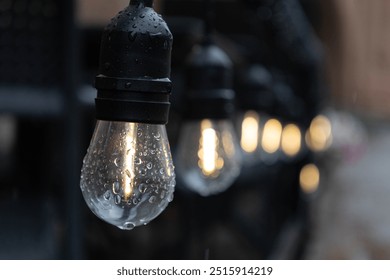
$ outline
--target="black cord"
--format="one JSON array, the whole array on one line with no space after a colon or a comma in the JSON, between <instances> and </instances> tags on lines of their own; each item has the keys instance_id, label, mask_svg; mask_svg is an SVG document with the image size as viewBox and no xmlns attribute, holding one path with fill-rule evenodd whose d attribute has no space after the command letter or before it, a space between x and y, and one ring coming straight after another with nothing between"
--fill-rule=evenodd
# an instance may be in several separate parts
<instances>
[{"instance_id":1,"label":"black cord","mask_svg":"<svg viewBox=\"0 0 390 280\"><path fill-rule=\"evenodd\" d=\"M204 8L205 12L204 17L204 38L203 43L206 44L210 44L212 41L212 34L214 30L215 14L215 10L214 1L212 0L204 0Z\"/></svg>"}]
</instances>

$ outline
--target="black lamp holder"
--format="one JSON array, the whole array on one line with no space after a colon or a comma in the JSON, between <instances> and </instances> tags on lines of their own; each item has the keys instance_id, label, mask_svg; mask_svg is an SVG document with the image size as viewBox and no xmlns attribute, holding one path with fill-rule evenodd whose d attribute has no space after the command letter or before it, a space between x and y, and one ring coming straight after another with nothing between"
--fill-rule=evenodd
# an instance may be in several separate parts
<instances>
[{"instance_id":1,"label":"black lamp holder","mask_svg":"<svg viewBox=\"0 0 390 280\"><path fill-rule=\"evenodd\" d=\"M259 64L253 64L248 66L240 72L238 84L239 88L238 93L238 101L241 110L253 110L273 114L275 105L275 98L273 90L273 78L270 72L263 66Z\"/></svg>"},{"instance_id":2,"label":"black lamp holder","mask_svg":"<svg viewBox=\"0 0 390 280\"><path fill-rule=\"evenodd\" d=\"M101 120L120 121L159 124L166 124L168 120L169 109L170 105L169 98L172 88L172 84L169 78L171 69L171 53L173 37L165 21L153 9L153 0L131 0L129 6L118 14L103 31L101 43L99 71L95 81L95 86L97 90L96 107L96 117Z\"/></svg>"},{"instance_id":3,"label":"black lamp holder","mask_svg":"<svg viewBox=\"0 0 390 280\"><path fill-rule=\"evenodd\" d=\"M223 119L230 118L234 111L234 99L235 95L232 88L233 72L232 62L223 50L213 43L208 35L204 42L195 46L189 56L187 63L187 93L186 100L187 106L185 116L188 119L201 119L205 118L218 119Z\"/></svg>"},{"instance_id":4,"label":"black lamp holder","mask_svg":"<svg viewBox=\"0 0 390 280\"><path fill-rule=\"evenodd\" d=\"M186 84L187 88L186 101L186 109L183 116L187 119L202 119L206 118L215 119L226 119L231 117L234 112L234 102L235 94L233 90L233 65L229 57L220 47L215 44L213 37L215 12L214 1L210 0L204 0L203 3L205 12L204 23L204 32L202 42L194 46L186 61Z\"/></svg>"}]
</instances>

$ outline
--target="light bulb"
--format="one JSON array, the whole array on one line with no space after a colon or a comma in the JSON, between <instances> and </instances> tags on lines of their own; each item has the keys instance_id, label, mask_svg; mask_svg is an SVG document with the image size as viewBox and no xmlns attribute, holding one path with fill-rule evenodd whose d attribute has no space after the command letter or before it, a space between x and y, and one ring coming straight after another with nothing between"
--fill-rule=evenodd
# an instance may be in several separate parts
<instances>
[{"instance_id":1,"label":"light bulb","mask_svg":"<svg viewBox=\"0 0 390 280\"><path fill-rule=\"evenodd\" d=\"M258 149L259 145L259 124L260 120L259 115L257 112L253 111L247 111L243 117L242 119L241 130L241 137L240 142L242 150L246 153L251 154L252 154Z\"/></svg>"},{"instance_id":2,"label":"light bulb","mask_svg":"<svg viewBox=\"0 0 390 280\"><path fill-rule=\"evenodd\" d=\"M309 128L306 133L306 142L308 146L312 151L316 152L320 152L324 151L330 147L333 138L332 133L332 129L331 124L329 120L326 116L322 115L317 115L312 121Z\"/></svg>"},{"instance_id":3,"label":"light bulb","mask_svg":"<svg viewBox=\"0 0 390 280\"><path fill-rule=\"evenodd\" d=\"M292 157L297 156L302 149L302 134L300 129L296 124L292 123L285 125L282 132L281 141L281 148L284 153L289 157Z\"/></svg>"},{"instance_id":4,"label":"light bulb","mask_svg":"<svg viewBox=\"0 0 390 280\"><path fill-rule=\"evenodd\" d=\"M188 57L186 65L186 94L184 98L186 107L183 117L184 121L178 141L176 166L183 186L203 196L208 196L222 192L231 186L240 173L241 161L241 155L239 145L231 119L234 112L234 101L235 93L232 88L233 74L233 66L232 62L226 53L214 43L211 34L207 33L201 43L194 46Z\"/></svg>"},{"instance_id":5,"label":"light bulb","mask_svg":"<svg viewBox=\"0 0 390 280\"><path fill-rule=\"evenodd\" d=\"M241 158L238 142L232 123L228 120L220 120L204 119L199 121L193 120L184 124L180 136L178 149L176 166L183 182L189 189L203 196L207 196L219 193L225 191L234 181L240 172Z\"/></svg>"},{"instance_id":6,"label":"light bulb","mask_svg":"<svg viewBox=\"0 0 390 280\"><path fill-rule=\"evenodd\" d=\"M268 118L265 122L261 130L261 139L260 137L261 150L260 155L261 161L267 164L274 164L280 157L281 140L283 127L281 123L278 119L274 118Z\"/></svg>"},{"instance_id":7,"label":"light bulb","mask_svg":"<svg viewBox=\"0 0 390 280\"><path fill-rule=\"evenodd\" d=\"M311 163L306 165L301 168L299 180L300 182L300 186L303 192L308 193L314 193L318 188L320 181L320 172L317 166L316 165Z\"/></svg>"},{"instance_id":8,"label":"light bulb","mask_svg":"<svg viewBox=\"0 0 390 280\"><path fill-rule=\"evenodd\" d=\"M81 178L81 188L83 196L92 212L101 219L122 229L131 229L137 226L147 224L162 212L173 198L175 182L175 175L168 141L165 126L139 123L105 121L99 120L97 124L87 153L83 162Z\"/></svg>"},{"instance_id":9,"label":"light bulb","mask_svg":"<svg viewBox=\"0 0 390 280\"><path fill-rule=\"evenodd\" d=\"M238 120L238 124L240 139L240 144L242 152L243 158L243 162L248 165L251 165L257 162L262 161L262 152L263 154L262 145L262 138L263 126L266 121L269 117L263 113L259 113L253 110L248 110L239 115Z\"/></svg>"},{"instance_id":10,"label":"light bulb","mask_svg":"<svg viewBox=\"0 0 390 280\"><path fill-rule=\"evenodd\" d=\"M129 6L115 16L103 31L100 50L99 72L95 81L98 96L95 100L97 124L86 156L83 163L80 186L87 204L94 214L103 220L122 229L132 229L136 226L147 224L162 212L173 198L175 175L165 125L168 121L170 103L169 98L172 86L170 81L172 36L166 23L153 9L153 0L131 0Z\"/></svg>"},{"instance_id":11,"label":"light bulb","mask_svg":"<svg viewBox=\"0 0 390 280\"><path fill-rule=\"evenodd\" d=\"M265 124L263 128L263 132L261 141L263 149L263 150L269 154L271 154L275 153L279 150L280 146L281 139L282 133L282 124L276 119L269 119Z\"/></svg>"}]
</instances>

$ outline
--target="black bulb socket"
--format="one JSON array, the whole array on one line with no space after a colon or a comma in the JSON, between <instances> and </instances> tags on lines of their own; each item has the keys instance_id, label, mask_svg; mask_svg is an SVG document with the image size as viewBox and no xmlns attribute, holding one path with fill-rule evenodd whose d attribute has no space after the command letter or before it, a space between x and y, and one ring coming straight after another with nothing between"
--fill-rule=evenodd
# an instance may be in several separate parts
<instances>
[{"instance_id":1,"label":"black bulb socket","mask_svg":"<svg viewBox=\"0 0 390 280\"><path fill-rule=\"evenodd\" d=\"M259 64L254 64L247 67L240 72L238 83L238 96L237 98L240 109L244 111L253 110L261 112L272 113L274 109L275 103L275 96L273 90L273 78L270 72L266 68Z\"/></svg>"},{"instance_id":2,"label":"black bulb socket","mask_svg":"<svg viewBox=\"0 0 390 280\"><path fill-rule=\"evenodd\" d=\"M112 19L109 25L104 29L101 42L99 72L95 81L95 86L97 90L96 107L96 118L101 120L135 122L157 124L167 124L170 104L169 99L172 88L172 84L170 80L171 64L171 54L173 37L165 21L152 9L153 1L131 0L129 6Z\"/></svg>"},{"instance_id":3,"label":"black bulb socket","mask_svg":"<svg viewBox=\"0 0 390 280\"><path fill-rule=\"evenodd\" d=\"M186 65L187 88L186 103L186 110L184 113L185 119L203 119L207 118L214 119L226 119L231 117L234 112L234 102L235 94L232 87L233 75L233 66L231 61L224 51L208 39L202 43L195 46L189 56Z\"/></svg>"}]
</instances>

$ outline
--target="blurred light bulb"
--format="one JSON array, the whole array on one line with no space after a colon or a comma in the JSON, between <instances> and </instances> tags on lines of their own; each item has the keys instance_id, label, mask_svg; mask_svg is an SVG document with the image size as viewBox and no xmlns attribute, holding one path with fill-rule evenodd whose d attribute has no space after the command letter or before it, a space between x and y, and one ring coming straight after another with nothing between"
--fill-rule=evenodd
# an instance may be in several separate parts
<instances>
[{"instance_id":1,"label":"blurred light bulb","mask_svg":"<svg viewBox=\"0 0 390 280\"><path fill-rule=\"evenodd\" d=\"M177 164L178 173L187 187L203 196L207 196L221 192L227 189L234 181L239 174L241 163L241 156L239 152L239 148L233 126L229 120L220 120L202 119L204 120L188 122L184 125L181 134L178 147Z\"/></svg>"},{"instance_id":2,"label":"blurred light bulb","mask_svg":"<svg viewBox=\"0 0 390 280\"><path fill-rule=\"evenodd\" d=\"M146 224L159 215L173 198L175 182L175 176L165 125L158 125L138 123L104 121L99 120L96 125L95 131L83 163L81 178L81 188L83 196L92 212L101 219L122 229L132 229L136 226Z\"/></svg>"},{"instance_id":3,"label":"blurred light bulb","mask_svg":"<svg viewBox=\"0 0 390 280\"><path fill-rule=\"evenodd\" d=\"M287 124L283 129L281 137L281 146L282 150L287 156L291 157L295 156L300 152L301 148L302 136L301 132L299 128L296 124Z\"/></svg>"},{"instance_id":4,"label":"blurred light bulb","mask_svg":"<svg viewBox=\"0 0 390 280\"><path fill-rule=\"evenodd\" d=\"M265 124L263 128L262 137L261 141L263 150L268 153L272 154L278 151L280 147L281 142L282 130L282 124L276 119L269 119Z\"/></svg>"},{"instance_id":5,"label":"blurred light bulb","mask_svg":"<svg viewBox=\"0 0 390 280\"><path fill-rule=\"evenodd\" d=\"M241 137L240 141L241 147L243 151L250 154L250 153L254 153L257 149L259 145L259 114L254 111L247 111L244 116L242 121L241 130Z\"/></svg>"},{"instance_id":6,"label":"blurred light bulb","mask_svg":"<svg viewBox=\"0 0 390 280\"><path fill-rule=\"evenodd\" d=\"M318 168L315 164L307 164L301 169L300 174L299 181L300 179L300 186L303 192L307 193L311 193L315 192L318 188L320 181L320 172Z\"/></svg>"},{"instance_id":7,"label":"blurred light bulb","mask_svg":"<svg viewBox=\"0 0 390 280\"><path fill-rule=\"evenodd\" d=\"M326 116L320 115L313 119L307 132L306 133L306 142L308 146L312 151L319 152L324 151L331 145L332 141L332 129L331 124L329 120Z\"/></svg>"}]
</instances>

